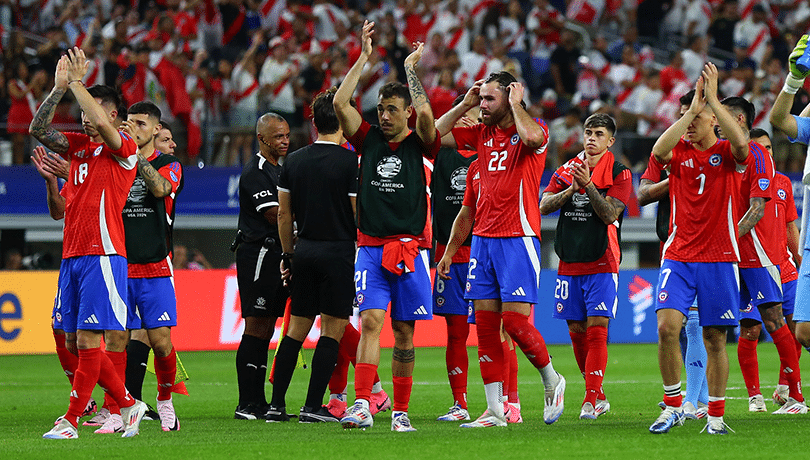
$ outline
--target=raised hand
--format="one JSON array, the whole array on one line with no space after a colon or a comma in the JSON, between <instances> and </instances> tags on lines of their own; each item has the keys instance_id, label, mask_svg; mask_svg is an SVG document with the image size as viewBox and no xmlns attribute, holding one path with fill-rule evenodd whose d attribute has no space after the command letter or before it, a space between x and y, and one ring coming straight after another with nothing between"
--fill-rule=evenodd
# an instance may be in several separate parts
<instances>
[{"instance_id":1,"label":"raised hand","mask_svg":"<svg viewBox=\"0 0 810 460\"><path fill-rule=\"evenodd\" d=\"M690 106L688 110L692 115L697 116L705 107L707 103L706 98L704 92L704 77L702 76L697 79L695 90L695 95Z\"/></svg>"},{"instance_id":2,"label":"raised hand","mask_svg":"<svg viewBox=\"0 0 810 460\"><path fill-rule=\"evenodd\" d=\"M68 64L68 56L62 56L58 61L55 74L54 84L55 88L66 89L68 85L68 76L67 72Z\"/></svg>"},{"instance_id":3,"label":"raised hand","mask_svg":"<svg viewBox=\"0 0 810 460\"><path fill-rule=\"evenodd\" d=\"M807 47L808 39L810 39L810 35L803 35L797 43L789 57L789 69L792 76L797 79L803 79L810 75L810 69L801 70L796 64L798 59L803 55Z\"/></svg>"},{"instance_id":4,"label":"raised hand","mask_svg":"<svg viewBox=\"0 0 810 460\"><path fill-rule=\"evenodd\" d=\"M478 80L470 87L465 95L463 102L464 106L472 107L478 105L480 102L480 87L484 84L484 80Z\"/></svg>"},{"instance_id":5,"label":"raised hand","mask_svg":"<svg viewBox=\"0 0 810 460\"><path fill-rule=\"evenodd\" d=\"M362 29L362 53L367 57L371 56L373 51L372 42L372 36L374 32L374 27L375 23L365 20Z\"/></svg>"},{"instance_id":6,"label":"raised hand","mask_svg":"<svg viewBox=\"0 0 810 460\"><path fill-rule=\"evenodd\" d=\"M414 67L414 69L421 58L424 48L424 42L415 42L414 44L415 50L405 58L404 65L407 67Z\"/></svg>"},{"instance_id":7,"label":"raised hand","mask_svg":"<svg viewBox=\"0 0 810 460\"><path fill-rule=\"evenodd\" d=\"M718 102L718 79L719 73L717 68L713 63L709 62L704 67L702 73L702 77L704 84L704 89L703 94L706 100L707 101Z\"/></svg>"},{"instance_id":8,"label":"raised hand","mask_svg":"<svg viewBox=\"0 0 810 460\"><path fill-rule=\"evenodd\" d=\"M513 82L508 86L509 94L509 101L510 105L520 105L523 100L524 92L524 88L522 84L518 82Z\"/></svg>"},{"instance_id":9,"label":"raised hand","mask_svg":"<svg viewBox=\"0 0 810 460\"><path fill-rule=\"evenodd\" d=\"M89 62L86 57L84 51L77 47L68 50L68 57L67 72L68 82L78 80L82 80L89 68Z\"/></svg>"},{"instance_id":10,"label":"raised hand","mask_svg":"<svg viewBox=\"0 0 810 460\"><path fill-rule=\"evenodd\" d=\"M45 171L55 176L64 180L67 180L69 175L70 162L66 160L62 157L51 152L47 152L41 159L41 163ZM45 149L40 146L39 148Z\"/></svg>"}]
</instances>

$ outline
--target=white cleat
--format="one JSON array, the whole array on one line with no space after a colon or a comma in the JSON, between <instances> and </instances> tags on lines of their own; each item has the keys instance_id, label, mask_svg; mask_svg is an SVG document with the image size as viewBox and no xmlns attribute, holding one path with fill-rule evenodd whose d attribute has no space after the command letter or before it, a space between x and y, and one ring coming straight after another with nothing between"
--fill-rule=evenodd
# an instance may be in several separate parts
<instances>
[{"instance_id":1,"label":"white cleat","mask_svg":"<svg viewBox=\"0 0 810 460\"><path fill-rule=\"evenodd\" d=\"M470 420L470 418L468 410L462 408L458 405L453 405L447 413L437 418L437 421L455 421Z\"/></svg>"},{"instance_id":2,"label":"white cleat","mask_svg":"<svg viewBox=\"0 0 810 460\"><path fill-rule=\"evenodd\" d=\"M774 404L780 407L786 403L789 396L789 389L788 385L778 384L775 389L772 397Z\"/></svg>"},{"instance_id":3,"label":"white cleat","mask_svg":"<svg viewBox=\"0 0 810 460\"><path fill-rule=\"evenodd\" d=\"M413 432L417 430L412 426L407 414L407 412L393 412L392 415L391 431L400 432Z\"/></svg>"},{"instance_id":4,"label":"white cleat","mask_svg":"<svg viewBox=\"0 0 810 460\"><path fill-rule=\"evenodd\" d=\"M611 406L607 399L602 400L598 399L597 399L595 408L595 412L597 416L597 417L602 415L610 411Z\"/></svg>"},{"instance_id":5,"label":"white cleat","mask_svg":"<svg viewBox=\"0 0 810 460\"><path fill-rule=\"evenodd\" d=\"M157 410L161 423L161 427L163 431L178 431L180 428L179 420L177 419L171 397L169 400L163 401L157 400Z\"/></svg>"},{"instance_id":6,"label":"white cleat","mask_svg":"<svg viewBox=\"0 0 810 460\"><path fill-rule=\"evenodd\" d=\"M748 407L749 412L766 412L767 410L765 403L764 398L761 394L759 394L749 397L749 409Z\"/></svg>"},{"instance_id":7,"label":"white cleat","mask_svg":"<svg viewBox=\"0 0 810 460\"><path fill-rule=\"evenodd\" d=\"M74 439L78 438L78 434L76 428L69 422L63 418L60 422L49 431L43 434L43 438L48 439Z\"/></svg>"},{"instance_id":8,"label":"white cleat","mask_svg":"<svg viewBox=\"0 0 810 460\"><path fill-rule=\"evenodd\" d=\"M581 408L581 412L579 418L589 420L595 420L598 416L592 403L586 401Z\"/></svg>"},{"instance_id":9,"label":"white cleat","mask_svg":"<svg viewBox=\"0 0 810 460\"><path fill-rule=\"evenodd\" d=\"M103 426L111 414L107 408L102 407L96 414L96 415L89 420L83 423L84 426Z\"/></svg>"},{"instance_id":10,"label":"white cleat","mask_svg":"<svg viewBox=\"0 0 810 460\"><path fill-rule=\"evenodd\" d=\"M94 431L94 433L99 434L108 434L115 433L123 431L123 423L122 418L120 414L111 414L104 423L101 427Z\"/></svg>"},{"instance_id":11,"label":"white cleat","mask_svg":"<svg viewBox=\"0 0 810 460\"><path fill-rule=\"evenodd\" d=\"M773 412L772 414L776 415L789 414L807 414L807 406L804 401L800 402L791 397L788 397L784 405L780 408Z\"/></svg>"},{"instance_id":12,"label":"white cleat","mask_svg":"<svg viewBox=\"0 0 810 460\"><path fill-rule=\"evenodd\" d=\"M504 416L500 416L492 413L488 408L482 415L472 422L466 423L460 425L461 428L470 428L493 427L502 427L507 426L507 420Z\"/></svg>"},{"instance_id":13,"label":"white cleat","mask_svg":"<svg viewBox=\"0 0 810 460\"><path fill-rule=\"evenodd\" d=\"M139 433L139 425L147 409L147 405L141 401L136 400L135 404L127 408L121 408L121 416L124 423L124 431L121 437L133 437Z\"/></svg>"},{"instance_id":14,"label":"white cleat","mask_svg":"<svg viewBox=\"0 0 810 460\"><path fill-rule=\"evenodd\" d=\"M545 390L544 420L546 424L552 424L561 416L564 410L564 394L566 385L566 381L564 377L558 373L559 381L553 390Z\"/></svg>"}]
</instances>

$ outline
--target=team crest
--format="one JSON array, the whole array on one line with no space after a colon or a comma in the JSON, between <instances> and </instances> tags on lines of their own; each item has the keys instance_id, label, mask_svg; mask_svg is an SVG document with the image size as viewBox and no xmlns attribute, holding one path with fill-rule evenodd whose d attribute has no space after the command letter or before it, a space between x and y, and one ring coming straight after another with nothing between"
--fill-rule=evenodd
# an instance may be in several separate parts
<instances>
[{"instance_id":1,"label":"team crest","mask_svg":"<svg viewBox=\"0 0 810 460\"><path fill-rule=\"evenodd\" d=\"M93 157L94 155L94 157L99 155L101 152L103 148L103 145L99 146L94 150Z\"/></svg>"},{"instance_id":2,"label":"team crest","mask_svg":"<svg viewBox=\"0 0 810 460\"><path fill-rule=\"evenodd\" d=\"M445 303L445 298L442 296L438 296L436 299L436 303L438 307L442 307Z\"/></svg>"},{"instance_id":3,"label":"team crest","mask_svg":"<svg viewBox=\"0 0 810 460\"><path fill-rule=\"evenodd\" d=\"M719 166L722 162L722 157L721 155L716 153L710 156L709 161L710 165L715 166Z\"/></svg>"},{"instance_id":4,"label":"team crest","mask_svg":"<svg viewBox=\"0 0 810 460\"><path fill-rule=\"evenodd\" d=\"M753 304L749 302L745 307L740 310L742 314L743 313L748 313L752 312L754 308Z\"/></svg>"},{"instance_id":5,"label":"team crest","mask_svg":"<svg viewBox=\"0 0 810 460\"><path fill-rule=\"evenodd\" d=\"M63 321L62 320L62 316L60 312L58 310L55 315L55 319L59 322Z\"/></svg>"},{"instance_id":6,"label":"team crest","mask_svg":"<svg viewBox=\"0 0 810 460\"><path fill-rule=\"evenodd\" d=\"M760 178L758 181L758 185L760 189L764 191L768 189L770 183L769 179L765 178Z\"/></svg>"},{"instance_id":7,"label":"team crest","mask_svg":"<svg viewBox=\"0 0 810 460\"><path fill-rule=\"evenodd\" d=\"M450 185L453 190L460 192L464 191L466 187L466 179L468 168L466 167L460 167L452 172L450 179Z\"/></svg>"},{"instance_id":8,"label":"team crest","mask_svg":"<svg viewBox=\"0 0 810 460\"><path fill-rule=\"evenodd\" d=\"M467 281L465 288L466 292L470 292L471 288L471 284L468 282Z\"/></svg>"},{"instance_id":9,"label":"team crest","mask_svg":"<svg viewBox=\"0 0 810 460\"><path fill-rule=\"evenodd\" d=\"M394 156L384 157L376 166L376 171L379 176L385 179L390 179L396 176L400 172L402 165L402 161L398 157Z\"/></svg>"},{"instance_id":10,"label":"team crest","mask_svg":"<svg viewBox=\"0 0 810 460\"><path fill-rule=\"evenodd\" d=\"M659 302L664 303L668 299L668 295L667 291L663 290L658 294L658 298Z\"/></svg>"},{"instance_id":11,"label":"team crest","mask_svg":"<svg viewBox=\"0 0 810 460\"><path fill-rule=\"evenodd\" d=\"M516 145L520 138L518 134L516 134L511 137L510 142L512 145Z\"/></svg>"},{"instance_id":12,"label":"team crest","mask_svg":"<svg viewBox=\"0 0 810 460\"><path fill-rule=\"evenodd\" d=\"M560 313L563 311L564 307L562 303L561 302L557 302L556 307L557 312Z\"/></svg>"},{"instance_id":13,"label":"team crest","mask_svg":"<svg viewBox=\"0 0 810 460\"><path fill-rule=\"evenodd\" d=\"M356 296L356 302L358 307L363 304L364 300L364 296L362 293L358 293Z\"/></svg>"},{"instance_id":14,"label":"team crest","mask_svg":"<svg viewBox=\"0 0 810 460\"><path fill-rule=\"evenodd\" d=\"M785 200L786 200L786 191L783 189L778 189L777 194L780 199Z\"/></svg>"}]
</instances>

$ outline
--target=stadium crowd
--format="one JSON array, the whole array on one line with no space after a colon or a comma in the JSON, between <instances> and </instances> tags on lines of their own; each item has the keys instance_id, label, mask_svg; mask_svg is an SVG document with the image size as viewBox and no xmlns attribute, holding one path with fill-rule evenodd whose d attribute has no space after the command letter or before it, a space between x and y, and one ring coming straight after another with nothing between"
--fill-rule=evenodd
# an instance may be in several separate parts
<instances>
[{"instance_id":1,"label":"stadium crowd","mask_svg":"<svg viewBox=\"0 0 810 460\"><path fill-rule=\"evenodd\" d=\"M642 169L655 137L677 118L677 97L693 84L707 58L719 64L722 94L747 97L762 115L768 112L782 83L789 47L810 25L810 8L806 2L789 0L446 0L441 2L428 0L159 0L155 1L0 0L2 75L0 82L0 130L6 163L25 163L32 146L27 135L27 124L53 84L53 71L60 54L70 46L80 46L91 60L91 70L84 80L89 87L98 82L119 88L127 104L150 99L160 107L178 140L177 155L187 163L194 159L217 165L243 164L254 149L250 132L257 115L272 109L290 121L293 149L304 145L315 136L309 120L309 104L316 94L340 83L359 53L358 32L365 17L376 22L380 39L360 81L356 98L365 117L373 121L377 89L387 81L405 82L404 59L414 40L427 43L420 73L438 118L473 81L494 71L507 70L526 83L529 112L549 122L554 138L548 166L554 168L577 151L577 123L594 111L606 111L616 117L626 164ZM803 153L777 136L777 168L783 171L799 171ZM78 106L68 97L59 108L53 122L78 128ZM765 115L754 121L754 126L772 132ZM802 89L796 104L807 103L807 93Z\"/></svg>"}]
</instances>

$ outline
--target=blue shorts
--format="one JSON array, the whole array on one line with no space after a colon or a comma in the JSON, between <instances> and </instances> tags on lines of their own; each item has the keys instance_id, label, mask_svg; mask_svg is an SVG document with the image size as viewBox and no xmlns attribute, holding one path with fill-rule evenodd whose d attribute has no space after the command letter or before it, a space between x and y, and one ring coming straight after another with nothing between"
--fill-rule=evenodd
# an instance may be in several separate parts
<instances>
[{"instance_id":1,"label":"blue shorts","mask_svg":"<svg viewBox=\"0 0 810 460\"><path fill-rule=\"evenodd\" d=\"M778 266L772 265L767 267L753 268L740 268L740 302L741 310L748 302L757 307L764 304L773 304L782 302L781 274Z\"/></svg>"},{"instance_id":2,"label":"blue shorts","mask_svg":"<svg viewBox=\"0 0 810 460\"><path fill-rule=\"evenodd\" d=\"M739 275L736 263L728 262L706 263L686 263L665 259L661 267L657 286L656 311L663 309L674 309L679 311L686 317L696 298L700 319L700 326L737 326L739 316Z\"/></svg>"},{"instance_id":3,"label":"blue shorts","mask_svg":"<svg viewBox=\"0 0 810 460\"><path fill-rule=\"evenodd\" d=\"M553 313L553 318L575 321L585 321L587 317L596 316L615 318L618 301L618 273L600 273L596 274L574 276L558 275L554 294L555 300L555 309Z\"/></svg>"},{"instance_id":4,"label":"blue shorts","mask_svg":"<svg viewBox=\"0 0 810 460\"><path fill-rule=\"evenodd\" d=\"M391 319L401 321L424 320L432 319L432 312L431 283L429 269L428 251L423 249L414 261L415 271L398 275L393 274L382 266L382 258L383 246L360 246L358 250L355 265L355 277L356 303L360 311L371 309L386 310L390 301L391 307Z\"/></svg>"},{"instance_id":5,"label":"blue shorts","mask_svg":"<svg viewBox=\"0 0 810 460\"><path fill-rule=\"evenodd\" d=\"M128 305L129 309L127 327L129 329L154 329L160 327L172 327L177 325L176 300L173 277L157 277L153 278L128 278Z\"/></svg>"},{"instance_id":6,"label":"blue shorts","mask_svg":"<svg viewBox=\"0 0 810 460\"><path fill-rule=\"evenodd\" d=\"M468 302L464 298L464 292L468 268L468 264L462 263L452 263L448 275L452 278L446 280L439 277L437 272L434 282L433 299L433 312L438 315L468 315Z\"/></svg>"},{"instance_id":7,"label":"blue shorts","mask_svg":"<svg viewBox=\"0 0 810 460\"><path fill-rule=\"evenodd\" d=\"M522 302L535 304L539 301L540 263L540 244L537 237L496 238L480 237L474 235L472 239L471 252L465 298L470 299L498 299L504 302Z\"/></svg>"},{"instance_id":8,"label":"blue shorts","mask_svg":"<svg viewBox=\"0 0 810 460\"><path fill-rule=\"evenodd\" d=\"M795 299L794 314L793 320L797 322L806 322L810 321L810 264L802 264L799 269L799 276L797 283ZM803 252L803 257L810 257L810 249L805 248ZM808 237L810 240L810 232L807 232Z\"/></svg>"},{"instance_id":9,"label":"blue shorts","mask_svg":"<svg viewBox=\"0 0 810 460\"><path fill-rule=\"evenodd\" d=\"M127 319L127 306L124 299L127 299L127 259L118 255L103 256L93 255L64 259L61 263L54 317L54 327L63 330L67 333L75 333L77 329L102 331L107 330L125 330Z\"/></svg>"},{"instance_id":10,"label":"blue shorts","mask_svg":"<svg viewBox=\"0 0 810 460\"><path fill-rule=\"evenodd\" d=\"M793 280L782 284L783 296L782 308L784 316L788 316L794 314L794 308L796 297L797 284L797 280Z\"/></svg>"}]
</instances>

